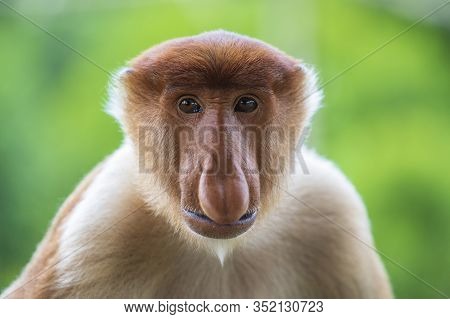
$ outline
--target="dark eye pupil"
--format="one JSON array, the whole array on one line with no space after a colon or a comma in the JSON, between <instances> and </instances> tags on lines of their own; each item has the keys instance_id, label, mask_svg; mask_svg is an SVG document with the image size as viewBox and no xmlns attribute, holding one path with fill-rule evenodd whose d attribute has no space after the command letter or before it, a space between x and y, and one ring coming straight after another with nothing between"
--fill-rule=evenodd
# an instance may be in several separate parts
<instances>
[{"instance_id":1,"label":"dark eye pupil","mask_svg":"<svg viewBox=\"0 0 450 319\"><path fill-rule=\"evenodd\" d=\"M179 108L182 112L187 113L198 113L202 111L202 109L201 107L194 99L190 98L184 98L186 99L182 99L179 104Z\"/></svg>"},{"instance_id":2,"label":"dark eye pupil","mask_svg":"<svg viewBox=\"0 0 450 319\"><path fill-rule=\"evenodd\" d=\"M235 107L235 111L237 112L241 112L248 113L252 112L256 109L258 105L255 99L248 97L243 97L241 98L240 98L236 106Z\"/></svg>"}]
</instances>

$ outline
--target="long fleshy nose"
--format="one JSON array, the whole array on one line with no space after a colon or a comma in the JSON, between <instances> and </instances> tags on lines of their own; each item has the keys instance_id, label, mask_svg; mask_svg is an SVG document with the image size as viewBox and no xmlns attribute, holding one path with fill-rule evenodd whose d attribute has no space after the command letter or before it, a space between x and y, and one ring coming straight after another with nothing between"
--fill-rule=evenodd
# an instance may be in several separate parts
<instances>
[{"instance_id":1,"label":"long fleshy nose","mask_svg":"<svg viewBox=\"0 0 450 319\"><path fill-rule=\"evenodd\" d=\"M208 170L204 170L201 175L199 183L199 199L200 205L204 213L213 221L218 224L231 224L238 221L247 212L249 204L249 188L245 176L240 168L234 168L233 173L228 175L221 173L215 173Z\"/></svg>"}]
</instances>

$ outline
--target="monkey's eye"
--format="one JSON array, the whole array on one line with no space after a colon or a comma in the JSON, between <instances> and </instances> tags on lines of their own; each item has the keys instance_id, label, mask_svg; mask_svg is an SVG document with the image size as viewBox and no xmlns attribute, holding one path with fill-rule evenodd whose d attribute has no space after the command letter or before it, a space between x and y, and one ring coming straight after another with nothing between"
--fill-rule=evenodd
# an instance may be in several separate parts
<instances>
[{"instance_id":1,"label":"monkey's eye","mask_svg":"<svg viewBox=\"0 0 450 319\"><path fill-rule=\"evenodd\" d=\"M254 98L248 97L241 97L235 106L234 111L236 112L240 112L249 113L254 111L258 107L258 103L257 102Z\"/></svg>"},{"instance_id":2,"label":"monkey's eye","mask_svg":"<svg viewBox=\"0 0 450 319\"><path fill-rule=\"evenodd\" d=\"M198 113L203 111L202 107L193 99L191 98L185 98L180 101L178 106L181 111L185 113Z\"/></svg>"}]
</instances>

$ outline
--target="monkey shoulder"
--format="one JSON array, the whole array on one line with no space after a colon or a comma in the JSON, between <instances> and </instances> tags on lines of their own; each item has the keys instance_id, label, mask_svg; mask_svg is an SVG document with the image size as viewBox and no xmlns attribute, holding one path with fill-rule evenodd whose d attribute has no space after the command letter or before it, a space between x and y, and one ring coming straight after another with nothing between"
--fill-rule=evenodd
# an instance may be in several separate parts
<instances>
[{"instance_id":1,"label":"monkey shoulder","mask_svg":"<svg viewBox=\"0 0 450 319\"><path fill-rule=\"evenodd\" d=\"M278 203L267 217L265 225L275 230L273 236L277 236L286 242L295 242L290 253L295 254L297 250L314 249L329 255L337 251L353 255L363 250L364 244L373 245L370 223L365 206L360 196L352 184L335 164L311 150L304 150L302 155L307 167L307 172L298 165L293 174L289 176L287 185L280 187L280 196Z\"/></svg>"},{"instance_id":2,"label":"monkey shoulder","mask_svg":"<svg viewBox=\"0 0 450 319\"><path fill-rule=\"evenodd\" d=\"M304 165L298 165L294 173L289 178L287 189L282 190L284 209L290 215L293 220L297 220L303 224L307 224L311 223L339 229L347 228L361 235L366 233L370 236L370 226L365 206L358 192L350 181L334 163L317 154L315 151L306 149L302 154Z\"/></svg>"},{"instance_id":3,"label":"monkey shoulder","mask_svg":"<svg viewBox=\"0 0 450 319\"><path fill-rule=\"evenodd\" d=\"M282 192L280 203L275 212L272 223L277 222L277 235L279 239L273 242L290 242L288 246L277 246L290 258L289 265L294 265L295 270L309 274L311 280L301 280L305 282L320 282L321 287L327 287L327 294L331 297L387 297L391 296L385 271L375 251L368 216L362 200L355 188L340 170L330 161L309 150L305 150L302 155L309 172L297 170L296 174L291 175L288 185ZM311 291L312 296L316 295L314 286Z\"/></svg>"}]
</instances>

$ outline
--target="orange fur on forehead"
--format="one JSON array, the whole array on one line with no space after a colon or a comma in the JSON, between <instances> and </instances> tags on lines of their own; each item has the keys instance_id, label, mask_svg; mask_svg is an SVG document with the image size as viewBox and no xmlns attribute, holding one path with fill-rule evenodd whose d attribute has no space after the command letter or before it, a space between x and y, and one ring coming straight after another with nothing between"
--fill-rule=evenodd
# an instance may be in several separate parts
<instances>
[{"instance_id":1,"label":"orange fur on forehead","mask_svg":"<svg viewBox=\"0 0 450 319\"><path fill-rule=\"evenodd\" d=\"M298 61L276 49L262 42L247 37L224 31L214 31L192 37L177 39L165 42L146 51L131 62L132 73L141 79L145 79L152 88L161 88L169 86L216 87L258 87L270 89L276 91L280 89L299 72Z\"/></svg>"}]
</instances>

